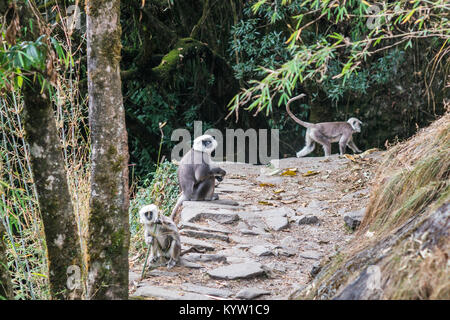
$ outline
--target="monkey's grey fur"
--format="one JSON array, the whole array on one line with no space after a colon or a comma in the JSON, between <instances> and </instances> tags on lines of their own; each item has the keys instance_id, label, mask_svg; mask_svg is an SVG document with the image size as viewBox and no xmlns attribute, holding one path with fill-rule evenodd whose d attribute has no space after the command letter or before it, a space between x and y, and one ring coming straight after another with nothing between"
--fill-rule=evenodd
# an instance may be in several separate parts
<instances>
[{"instance_id":1,"label":"monkey's grey fur","mask_svg":"<svg viewBox=\"0 0 450 320\"><path fill-rule=\"evenodd\" d=\"M299 119L291 112L289 106L291 102L304 97L306 94L301 94L290 99L287 104L286 107L287 112L292 119L301 125L307 128L305 139L305 147L297 153L297 157L303 157L312 152L315 148L315 142L320 143L324 150L326 156L331 156L331 143L335 142L339 142L339 146L340 154L343 155L347 146L356 153L360 153L361 152L353 141L352 134L361 132L361 126L362 122L356 118L352 117L346 122L329 122L317 123L315 124L306 122Z\"/></svg>"},{"instance_id":2,"label":"monkey's grey fur","mask_svg":"<svg viewBox=\"0 0 450 320\"><path fill-rule=\"evenodd\" d=\"M145 237L145 241L151 248L151 254L148 259L148 264L154 264L157 260L167 262L167 268L169 269L176 265L179 260L181 249L181 244L178 230L174 222L169 218L161 214L157 206L152 204L142 207L139 212L140 222L144 225Z\"/></svg>"},{"instance_id":3,"label":"monkey's grey fur","mask_svg":"<svg viewBox=\"0 0 450 320\"><path fill-rule=\"evenodd\" d=\"M194 140L192 149L181 159L178 170L178 179L180 188L182 193L172 211L171 218L173 219L178 209L184 201L218 200L219 196L214 193L215 185L215 179L221 181L226 173L223 169L211 166L211 154L217 146L217 142L211 135L202 135Z\"/></svg>"}]
</instances>

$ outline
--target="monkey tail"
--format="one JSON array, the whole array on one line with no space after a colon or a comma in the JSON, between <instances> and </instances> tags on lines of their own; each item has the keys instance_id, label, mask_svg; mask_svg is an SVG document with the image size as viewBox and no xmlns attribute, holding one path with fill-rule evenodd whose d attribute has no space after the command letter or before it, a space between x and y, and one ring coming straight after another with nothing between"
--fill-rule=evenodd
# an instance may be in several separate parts
<instances>
[{"instance_id":1,"label":"monkey tail","mask_svg":"<svg viewBox=\"0 0 450 320\"><path fill-rule=\"evenodd\" d=\"M303 126L307 128L313 128L314 126L314 124L303 121L297 118L291 111L289 106L291 102L297 100L306 96L304 93L301 94L292 98L287 102L286 106L286 110L289 115L294 121Z\"/></svg>"},{"instance_id":2,"label":"monkey tail","mask_svg":"<svg viewBox=\"0 0 450 320\"><path fill-rule=\"evenodd\" d=\"M182 193L178 199L171 213L171 215L170 217L172 220L173 221L175 217L177 211L184 201L185 199L186 201L184 194Z\"/></svg>"}]
</instances>

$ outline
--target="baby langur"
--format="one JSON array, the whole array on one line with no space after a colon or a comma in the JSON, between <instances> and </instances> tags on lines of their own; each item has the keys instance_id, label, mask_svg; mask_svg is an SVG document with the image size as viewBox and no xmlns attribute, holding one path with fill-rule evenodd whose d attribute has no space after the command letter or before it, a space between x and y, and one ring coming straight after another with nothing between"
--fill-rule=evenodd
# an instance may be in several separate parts
<instances>
[{"instance_id":1,"label":"baby langur","mask_svg":"<svg viewBox=\"0 0 450 320\"><path fill-rule=\"evenodd\" d=\"M347 146L356 153L360 153L361 152L353 141L352 134L361 132L361 126L362 122L356 118L351 118L346 122L329 122L317 123L315 124L306 122L299 119L291 112L289 106L291 102L299 99L305 96L305 94L301 94L290 99L287 104L286 107L287 112L294 121L307 128L305 139L305 147L296 154L297 157L303 157L314 151L316 142L322 145L326 156L330 156L331 152L331 143L335 142L339 142L339 146L340 154L343 155Z\"/></svg>"},{"instance_id":2,"label":"baby langur","mask_svg":"<svg viewBox=\"0 0 450 320\"><path fill-rule=\"evenodd\" d=\"M176 265L179 260L181 249L181 244L178 230L174 222L169 218L160 213L158 207L153 204L142 207L139 212L140 221L144 226L146 243L151 247L151 254L148 260L149 264L154 264L157 260L167 262L167 268L169 269Z\"/></svg>"},{"instance_id":3,"label":"baby langur","mask_svg":"<svg viewBox=\"0 0 450 320\"><path fill-rule=\"evenodd\" d=\"M177 202L171 214L171 218L173 219L178 209L185 200L191 201L218 200L218 195L214 193L215 185L215 179L222 181L226 172L222 169L218 167L212 167L211 162L211 153L217 148L217 142L211 135L203 135L198 137L194 140L192 149L187 152L183 157L180 162L178 170L178 181L182 193Z\"/></svg>"}]
</instances>

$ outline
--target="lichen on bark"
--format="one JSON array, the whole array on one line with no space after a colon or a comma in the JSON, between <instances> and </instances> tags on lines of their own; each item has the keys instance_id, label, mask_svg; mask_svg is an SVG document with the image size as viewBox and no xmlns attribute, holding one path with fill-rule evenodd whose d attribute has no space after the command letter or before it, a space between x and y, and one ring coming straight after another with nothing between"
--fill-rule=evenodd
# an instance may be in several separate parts
<instances>
[{"instance_id":1,"label":"lichen on bark","mask_svg":"<svg viewBox=\"0 0 450 320\"><path fill-rule=\"evenodd\" d=\"M89 104L89 121L91 132L92 161L91 180L91 190L88 243L88 294L90 299L128 299L128 254L129 238L128 215L128 158L127 135L125 125L125 114L121 90L120 68L121 36L119 5L121 1L116 0L108 1L88 1L89 9L87 13L88 78Z\"/></svg>"}]
</instances>

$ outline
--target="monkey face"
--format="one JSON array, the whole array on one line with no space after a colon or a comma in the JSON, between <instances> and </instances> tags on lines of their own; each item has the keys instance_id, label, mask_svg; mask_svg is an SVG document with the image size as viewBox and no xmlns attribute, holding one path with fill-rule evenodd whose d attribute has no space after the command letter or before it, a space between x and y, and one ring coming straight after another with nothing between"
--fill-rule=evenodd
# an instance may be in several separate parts
<instances>
[{"instance_id":1,"label":"monkey face","mask_svg":"<svg viewBox=\"0 0 450 320\"><path fill-rule=\"evenodd\" d=\"M216 140L210 135L204 135L197 137L194 141L193 145L193 149L197 151L204 152L210 155L216 148L218 144Z\"/></svg>"},{"instance_id":2,"label":"monkey face","mask_svg":"<svg viewBox=\"0 0 450 320\"><path fill-rule=\"evenodd\" d=\"M141 208L139 212L140 218L140 222L145 225L150 225L160 223L159 215L159 211L157 206L153 204L151 204L145 206Z\"/></svg>"},{"instance_id":3,"label":"monkey face","mask_svg":"<svg viewBox=\"0 0 450 320\"><path fill-rule=\"evenodd\" d=\"M355 132L360 133L361 131L361 126L362 122L359 119L351 117L347 122L351 125L351 126Z\"/></svg>"}]
</instances>

